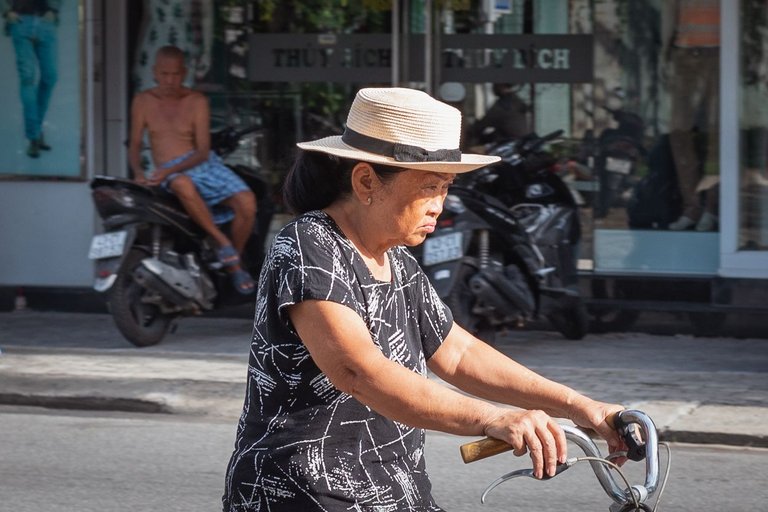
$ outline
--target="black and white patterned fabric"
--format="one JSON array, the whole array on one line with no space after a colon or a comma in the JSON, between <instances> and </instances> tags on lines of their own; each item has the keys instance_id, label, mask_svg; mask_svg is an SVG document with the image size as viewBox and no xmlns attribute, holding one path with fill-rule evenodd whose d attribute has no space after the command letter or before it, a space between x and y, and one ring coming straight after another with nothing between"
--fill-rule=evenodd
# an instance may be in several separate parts
<instances>
[{"instance_id":1,"label":"black and white patterned fabric","mask_svg":"<svg viewBox=\"0 0 768 512\"><path fill-rule=\"evenodd\" d=\"M319 211L307 213L284 227L275 239L260 275L248 372L248 381L244 410L239 423L234 451L228 467L223 501L225 512L262 511L441 511L432 498L424 460L424 431L387 419L336 388L317 367L305 346L292 328L286 307L307 300L328 300L352 308L365 321L374 342L386 357L424 376L428 359L440 347L454 320L413 257L405 247L391 248L388 254L392 272L392 282L376 281L352 244L328 215Z\"/></svg>"}]
</instances>

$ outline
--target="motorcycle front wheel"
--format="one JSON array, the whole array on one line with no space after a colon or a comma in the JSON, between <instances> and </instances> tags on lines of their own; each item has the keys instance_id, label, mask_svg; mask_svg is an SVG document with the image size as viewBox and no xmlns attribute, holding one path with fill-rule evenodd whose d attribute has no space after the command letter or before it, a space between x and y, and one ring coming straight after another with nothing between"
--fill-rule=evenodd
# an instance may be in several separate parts
<instances>
[{"instance_id":1,"label":"motorcycle front wheel","mask_svg":"<svg viewBox=\"0 0 768 512\"><path fill-rule=\"evenodd\" d=\"M134 280L133 273L136 268L147 255L142 251L135 249L131 249L126 258L109 293L108 303L110 312L119 331L129 342L138 347L146 347L159 343L167 333L173 319L173 315L163 314L157 305L148 302L144 300L148 295L149 291Z\"/></svg>"},{"instance_id":2,"label":"motorcycle front wheel","mask_svg":"<svg viewBox=\"0 0 768 512\"><path fill-rule=\"evenodd\" d=\"M575 340L580 340L589 332L589 315L586 306L580 298L577 302L569 307L559 309L549 314L548 319L558 332L560 332L566 339Z\"/></svg>"},{"instance_id":3,"label":"motorcycle front wheel","mask_svg":"<svg viewBox=\"0 0 768 512\"><path fill-rule=\"evenodd\" d=\"M456 323L481 340L491 345L495 344L497 331L495 327L491 325L483 318L473 313L472 309L476 299L469 286L469 280L478 270L477 262L473 258L465 257L458 268L455 283L445 301L452 313Z\"/></svg>"},{"instance_id":4,"label":"motorcycle front wheel","mask_svg":"<svg viewBox=\"0 0 768 512\"><path fill-rule=\"evenodd\" d=\"M599 333L614 332L624 332L630 329L639 318L640 310L622 309L619 304L615 306L595 306L588 309L592 317L590 328L593 332ZM591 285L593 297L597 299L614 299L618 302L633 297L631 283L626 283L620 280L610 282L603 280L592 280Z\"/></svg>"}]
</instances>

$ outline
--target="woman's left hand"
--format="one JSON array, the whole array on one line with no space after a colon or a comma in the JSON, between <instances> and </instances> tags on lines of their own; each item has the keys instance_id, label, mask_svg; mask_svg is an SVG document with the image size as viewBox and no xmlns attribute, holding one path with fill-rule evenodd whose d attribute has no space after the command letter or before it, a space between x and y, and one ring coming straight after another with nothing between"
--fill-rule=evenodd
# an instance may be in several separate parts
<instances>
[{"instance_id":1,"label":"woman's left hand","mask_svg":"<svg viewBox=\"0 0 768 512\"><path fill-rule=\"evenodd\" d=\"M582 397L580 401L572 408L569 418L580 427L588 428L597 432L608 444L609 453L614 453L620 451L625 451L628 449L625 443L614 427L612 423L615 414L626 408L617 404L612 404L595 401L586 397ZM621 465L627 458L620 458L614 461Z\"/></svg>"}]
</instances>

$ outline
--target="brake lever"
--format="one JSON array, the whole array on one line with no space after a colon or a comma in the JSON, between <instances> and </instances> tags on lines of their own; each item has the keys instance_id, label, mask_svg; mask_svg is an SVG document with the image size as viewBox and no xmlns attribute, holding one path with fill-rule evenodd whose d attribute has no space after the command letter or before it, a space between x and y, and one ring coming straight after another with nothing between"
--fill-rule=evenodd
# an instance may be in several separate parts
<instances>
[{"instance_id":1,"label":"brake lever","mask_svg":"<svg viewBox=\"0 0 768 512\"><path fill-rule=\"evenodd\" d=\"M486 496L495 488L506 481L519 477L527 477L542 481L549 480L562 473L574 464L566 462L562 464L558 464L554 475L546 475L541 478L537 478L534 474L533 469L526 469L516 470L501 476L491 483L484 491L481 496L481 503L485 503Z\"/></svg>"}]
</instances>

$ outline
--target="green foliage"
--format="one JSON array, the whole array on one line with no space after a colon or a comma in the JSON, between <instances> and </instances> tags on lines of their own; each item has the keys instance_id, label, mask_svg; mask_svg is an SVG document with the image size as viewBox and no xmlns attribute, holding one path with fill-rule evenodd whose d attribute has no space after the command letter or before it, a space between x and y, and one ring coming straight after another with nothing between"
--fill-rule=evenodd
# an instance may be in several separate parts
<instances>
[{"instance_id":1,"label":"green foliage","mask_svg":"<svg viewBox=\"0 0 768 512\"><path fill-rule=\"evenodd\" d=\"M742 69L743 79L746 84L754 84L760 81L760 74L765 52L765 45L764 41L768 35L768 13L764 0L742 0L741 18L742 48Z\"/></svg>"},{"instance_id":2,"label":"green foliage","mask_svg":"<svg viewBox=\"0 0 768 512\"><path fill-rule=\"evenodd\" d=\"M381 2L369 0L363 1L339 0L290 0L277 2L273 0L261 0L254 4L256 24L253 29L258 32L323 33L352 33L360 31L370 33L388 31L390 22L390 5L387 1L386 10Z\"/></svg>"}]
</instances>

